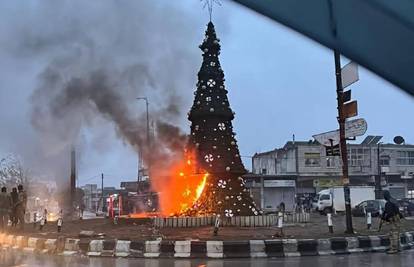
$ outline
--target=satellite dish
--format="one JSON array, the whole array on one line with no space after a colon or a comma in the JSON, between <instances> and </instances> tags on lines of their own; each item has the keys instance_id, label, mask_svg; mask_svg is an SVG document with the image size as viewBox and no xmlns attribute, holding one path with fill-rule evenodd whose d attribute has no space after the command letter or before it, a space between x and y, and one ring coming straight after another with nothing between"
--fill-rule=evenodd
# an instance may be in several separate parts
<instances>
[{"instance_id":1,"label":"satellite dish","mask_svg":"<svg viewBox=\"0 0 414 267\"><path fill-rule=\"evenodd\" d=\"M393 140L395 144L398 144L399 145L404 143L405 141L403 137L401 136L395 136Z\"/></svg>"}]
</instances>

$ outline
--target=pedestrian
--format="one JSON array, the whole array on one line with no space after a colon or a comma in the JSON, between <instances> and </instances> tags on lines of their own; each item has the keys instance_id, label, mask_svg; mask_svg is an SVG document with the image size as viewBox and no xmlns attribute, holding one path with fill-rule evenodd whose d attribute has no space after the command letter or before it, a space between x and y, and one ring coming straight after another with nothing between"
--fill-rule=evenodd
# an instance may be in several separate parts
<instances>
[{"instance_id":1,"label":"pedestrian","mask_svg":"<svg viewBox=\"0 0 414 267\"><path fill-rule=\"evenodd\" d=\"M10 208L11 208L11 204L9 195L7 193L7 189L6 187L2 187L1 189L0 198L0 229L3 233L6 228L8 224Z\"/></svg>"},{"instance_id":2,"label":"pedestrian","mask_svg":"<svg viewBox=\"0 0 414 267\"><path fill-rule=\"evenodd\" d=\"M279 212L282 212L284 216L285 210L285 203L283 202L282 201L279 205Z\"/></svg>"},{"instance_id":3,"label":"pedestrian","mask_svg":"<svg viewBox=\"0 0 414 267\"><path fill-rule=\"evenodd\" d=\"M392 198L389 191L384 191L384 198L386 201L385 208L383 213L381 219L385 221L391 225L391 229L389 234L390 242L390 249L386 252L390 254L398 253L400 248L400 221L403 217L399 210L398 204L396 200Z\"/></svg>"},{"instance_id":4,"label":"pedestrian","mask_svg":"<svg viewBox=\"0 0 414 267\"><path fill-rule=\"evenodd\" d=\"M60 210L58 217L57 224L57 229L58 233L60 233L62 228L63 222L63 210Z\"/></svg>"},{"instance_id":5,"label":"pedestrian","mask_svg":"<svg viewBox=\"0 0 414 267\"><path fill-rule=\"evenodd\" d=\"M16 207L17 206L19 201L18 198L18 194L17 189L15 186L13 189L12 187L12 191L10 195L11 202L10 217L11 222L11 226L14 227L17 225Z\"/></svg>"},{"instance_id":6,"label":"pedestrian","mask_svg":"<svg viewBox=\"0 0 414 267\"><path fill-rule=\"evenodd\" d=\"M21 230L24 230L24 226L25 220L24 218L26 210L27 200L27 195L25 191L24 190L22 185L18 185L18 202L16 206L16 216Z\"/></svg>"}]
</instances>

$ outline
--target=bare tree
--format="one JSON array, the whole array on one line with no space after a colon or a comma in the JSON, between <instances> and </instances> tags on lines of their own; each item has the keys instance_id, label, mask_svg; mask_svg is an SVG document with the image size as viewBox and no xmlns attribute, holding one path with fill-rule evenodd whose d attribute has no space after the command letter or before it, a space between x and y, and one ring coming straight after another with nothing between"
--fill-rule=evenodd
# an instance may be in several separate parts
<instances>
[{"instance_id":1,"label":"bare tree","mask_svg":"<svg viewBox=\"0 0 414 267\"><path fill-rule=\"evenodd\" d=\"M28 170L24 168L22 163L20 159L13 155L8 155L0 160L0 185L8 187L14 187L20 184L27 185L29 181Z\"/></svg>"}]
</instances>

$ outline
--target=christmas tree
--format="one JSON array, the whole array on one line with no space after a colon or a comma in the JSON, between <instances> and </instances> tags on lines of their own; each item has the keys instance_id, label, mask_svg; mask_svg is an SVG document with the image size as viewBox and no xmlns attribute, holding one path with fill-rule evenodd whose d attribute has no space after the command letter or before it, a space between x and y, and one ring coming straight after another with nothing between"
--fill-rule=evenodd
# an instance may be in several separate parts
<instances>
[{"instance_id":1,"label":"christmas tree","mask_svg":"<svg viewBox=\"0 0 414 267\"><path fill-rule=\"evenodd\" d=\"M188 117L191 122L191 132L188 149L193 151L200 172L208 172L207 182L201 195L192 207L185 212L189 215L218 214L228 217L238 216L257 215L262 213L256 206L245 186L242 176L246 171L241 160L238 147L232 125L234 114L230 107L224 83L224 74L219 61L220 47L219 40L216 35L213 23L209 21L204 41L199 47L203 52L203 61L198 76L198 82L194 102Z\"/></svg>"}]
</instances>

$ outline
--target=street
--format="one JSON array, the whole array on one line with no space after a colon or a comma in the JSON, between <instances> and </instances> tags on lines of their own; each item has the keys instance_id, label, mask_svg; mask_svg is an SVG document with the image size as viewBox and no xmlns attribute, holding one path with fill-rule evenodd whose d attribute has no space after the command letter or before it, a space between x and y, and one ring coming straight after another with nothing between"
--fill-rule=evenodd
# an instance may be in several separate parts
<instances>
[{"instance_id":1,"label":"street","mask_svg":"<svg viewBox=\"0 0 414 267\"><path fill-rule=\"evenodd\" d=\"M367 253L339 256L301 257L266 259L237 259L213 260L198 259L186 260L164 259L125 259L103 258L69 257L50 256L40 255L33 256L23 255L19 252L11 252L3 250L0 255L0 267L22 266L39 267L63 267L67 266L76 267L90 266L95 267L127 267L131 266L160 267L231 267L235 266L240 267L246 267L287 266L291 267L300 266L315 266L324 267L333 266L337 267L358 266L374 266L378 267L385 266L412 266L414 259L414 251L405 251L398 255L388 255L384 253Z\"/></svg>"}]
</instances>

